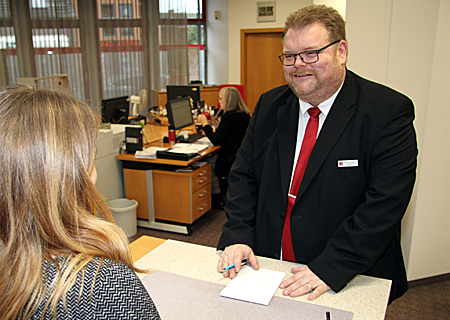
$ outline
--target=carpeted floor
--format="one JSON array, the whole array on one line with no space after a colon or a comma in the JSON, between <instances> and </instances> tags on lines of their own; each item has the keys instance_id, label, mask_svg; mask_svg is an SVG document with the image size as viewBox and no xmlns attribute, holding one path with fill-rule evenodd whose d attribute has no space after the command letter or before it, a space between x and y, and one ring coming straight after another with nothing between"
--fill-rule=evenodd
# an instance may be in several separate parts
<instances>
[{"instance_id":1,"label":"carpeted floor","mask_svg":"<svg viewBox=\"0 0 450 320\"><path fill-rule=\"evenodd\" d=\"M388 320L414 320L418 319L435 320L450 320L450 281L448 276L444 276L428 281L423 280L410 283L410 288L403 296L396 300L388 307L385 319Z\"/></svg>"},{"instance_id":2,"label":"carpeted floor","mask_svg":"<svg viewBox=\"0 0 450 320\"><path fill-rule=\"evenodd\" d=\"M449 274L436 278L412 282L409 289L405 295L395 301L388 307L385 319L390 320L450 320L450 275ZM132 241L143 235L151 236L166 239L171 239L213 247L217 245L221 232L222 226L227 219L224 211L213 209L195 222L190 227L191 235L185 235L143 228L138 227L138 233L129 240Z\"/></svg>"},{"instance_id":3,"label":"carpeted floor","mask_svg":"<svg viewBox=\"0 0 450 320\"><path fill-rule=\"evenodd\" d=\"M190 234L186 235L138 227L138 233L129 240L131 242L143 235L146 235L164 239L169 239L182 241L211 247L215 247L217 245L221 232L222 225L226 222L227 219L224 211L213 209L208 212L189 226Z\"/></svg>"}]
</instances>

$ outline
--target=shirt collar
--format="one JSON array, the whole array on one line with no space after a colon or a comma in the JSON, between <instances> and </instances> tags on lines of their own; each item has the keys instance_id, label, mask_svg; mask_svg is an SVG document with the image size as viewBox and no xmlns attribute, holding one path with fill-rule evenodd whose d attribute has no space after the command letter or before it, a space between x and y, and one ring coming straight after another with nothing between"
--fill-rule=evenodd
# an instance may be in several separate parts
<instances>
[{"instance_id":1,"label":"shirt collar","mask_svg":"<svg viewBox=\"0 0 450 320\"><path fill-rule=\"evenodd\" d=\"M342 87L344 82L343 82L337 91L328 99L319 104L318 107L322 113L326 116L327 116L335 100ZM307 102L303 101L299 98L300 109L301 115L304 116L308 109L314 106L312 106L312 105Z\"/></svg>"}]
</instances>

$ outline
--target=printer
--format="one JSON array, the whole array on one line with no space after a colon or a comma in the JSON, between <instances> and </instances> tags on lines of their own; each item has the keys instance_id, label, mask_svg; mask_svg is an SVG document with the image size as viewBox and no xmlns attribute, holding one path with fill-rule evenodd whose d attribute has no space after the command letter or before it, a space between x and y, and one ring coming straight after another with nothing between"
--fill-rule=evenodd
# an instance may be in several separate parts
<instances>
[{"instance_id":1,"label":"printer","mask_svg":"<svg viewBox=\"0 0 450 320\"><path fill-rule=\"evenodd\" d=\"M98 177L96 186L105 199L107 201L120 198L125 198L123 171L121 161L117 160L116 157L119 153L120 149L124 143L125 139L125 127L128 125L115 124L111 124L110 128L106 129L100 129L98 134L97 143L97 155L94 163L96 167Z\"/></svg>"}]
</instances>

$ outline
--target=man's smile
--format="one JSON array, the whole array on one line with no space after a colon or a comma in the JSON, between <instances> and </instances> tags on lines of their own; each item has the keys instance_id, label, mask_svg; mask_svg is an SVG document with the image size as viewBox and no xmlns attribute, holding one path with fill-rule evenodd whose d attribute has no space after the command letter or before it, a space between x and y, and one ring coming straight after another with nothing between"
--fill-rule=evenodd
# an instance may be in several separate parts
<instances>
[{"instance_id":1,"label":"man's smile","mask_svg":"<svg viewBox=\"0 0 450 320\"><path fill-rule=\"evenodd\" d=\"M312 73L293 73L290 75L296 78L303 78L313 76L315 75Z\"/></svg>"},{"instance_id":2,"label":"man's smile","mask_svg":"<svg viewBox=\"0 0 450 320\"><path fill-rule=\"evenodd\" d=\"M311 76L315 76L315 72L312 70L304 69L302 70L295 70L290 73L291 78L292 77L299 78L303 78Z\"/></svg>"}]
</instances>

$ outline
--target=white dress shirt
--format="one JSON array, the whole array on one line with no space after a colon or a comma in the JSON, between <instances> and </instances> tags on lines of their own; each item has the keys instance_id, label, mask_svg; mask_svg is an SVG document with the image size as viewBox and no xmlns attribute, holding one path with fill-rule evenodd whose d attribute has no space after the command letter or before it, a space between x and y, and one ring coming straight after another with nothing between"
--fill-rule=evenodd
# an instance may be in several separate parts
<instances>
[{"instance_id":1,"label":"white dress shirt","mask_svg":"<svg viewBox=\"0 0 450 320\"><path fill-rule=\"evenodd\" d=\"M291 184L295 170L298 158L301 148L306 128L308 122L310 117L307 111L308 109L313 107L312 105L306 102L299 99L300 108L298 124L297 140L295 154L294 159L294 163L291 175ZM319 123L317 135L318 136L324 123L327 116L336 98L342 87L342 85L330 98L323 102L317 105L321 112L319 116Z\"/></svg>"}]
</instances>

